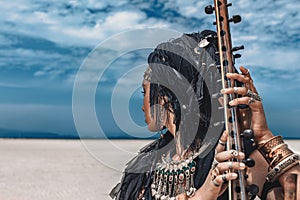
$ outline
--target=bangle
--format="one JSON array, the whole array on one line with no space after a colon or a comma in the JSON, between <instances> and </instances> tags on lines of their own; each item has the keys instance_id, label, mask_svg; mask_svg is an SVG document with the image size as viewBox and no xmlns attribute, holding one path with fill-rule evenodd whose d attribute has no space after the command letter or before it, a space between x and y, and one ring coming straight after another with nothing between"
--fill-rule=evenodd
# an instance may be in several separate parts
<instances>
[{"instance_id":1,"label":"bangle","mask_svg":"<svg viewBox=\"0 0 300 200\"><path fill-rule=\"evenodd\" d=\"M272 160L269 164L271 168L275 167L275 165L291 155L294 154L293 151L291 151L288 147L288 145L283 143L284 144L281 144L273 148L269 154L272 159Z\"/></svg>"},{"instance_id":2,"label":"bangle","mask_svg":"<svg viewBox=\"0 0 300 200\"><path fill-rule=\"evenodd\" d=\"M266 178L266 181L269 182L273 182L278 179L281 175L293 167L299 164L299 155L297 154L293 154L289 156L276 165L275 167L270 170Z\"/></svg>"},{"instance_id":3,"label":"bangle","mask_svg":"<svg viewBox=\"0 0 300 200\"><path fill-rule=\"evenodd\" d=\"M278 179L281 175L293 167L299 164L299 156L298 154L294 154L294 152L288 148L288 145L284 143L283 138L280 136L275 136L263 143L258 143L258 149L269 165L268 171L269 171L267 176L266 179L267 182L273 182Z\"/></svg>"},{"instance_id":4,"label":"bangle","mask_svg":"<svg viewBox=\"0 0 300 200\"><path fill-rule=\"evenodd\" d=\"M274 137L273 137L261 145L258 146L258 149L259 151L263 156L268 163L269 164L271 163L274 158L273 156L275 155L271 154L270 153L274 147L277 147L279 145L284 144L284 142L281 136L276 136Z\"/></svg>"}]
</instances>

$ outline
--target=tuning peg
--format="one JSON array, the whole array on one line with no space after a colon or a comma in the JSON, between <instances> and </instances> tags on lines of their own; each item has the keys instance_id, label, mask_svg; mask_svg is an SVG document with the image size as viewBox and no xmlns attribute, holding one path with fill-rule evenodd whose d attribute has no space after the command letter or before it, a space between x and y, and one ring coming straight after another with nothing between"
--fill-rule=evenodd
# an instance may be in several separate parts
<instances>
[{"instance_id":1,"label":"tuning peg","mask_svg":"<svg viewBox=\"0 0 300 200\"><path fill-rule=\"evenodd\" d=\"M246 189L248 193L249 191L250 195L250 199L252 200L255 199L255 198L259 191L259 187L257 185L253 184L249 185L248 185Z\"/></svg>"},{"instance_id":2,"label":"tuning peg","mask_svg":"<svg viewBox=\"0 0 300 200\"><path fill-rule=\"evenodd\" d=\"M228 7L232 6L232 3L227 3L226 6Z\"/></svg>"},{"instance_id":3,"label":"tuning peg","mask_svg":"<svg viewBox=\"0 0 300 200\"><path fill-rule=\"evenodd\" d=\"M239 104L237 107L240 109L244 109L249 108L249 105L245 104Z\"/></svg>"},{"instance_id":4,"label":"tuning peg","mask_svg":"<svg viewBox=\"0 0 300 200\"><path fill-rule=\"evenodd\" d=\"M243 131L242 136L246 138L246 139L250 139L254 138L254 135L252 130L251 129L247 129Z\"/></svg>"},{"instance_id":5,"label":"tuning peg","mask_svg":"<svg viewBox=\"0 0 300 200\"><path fill-rule=\"evenodd\" d=\"M241 22L241 16L239 15L233 15L232 18L231 18L227 21L237 23Z\"/></svg>"},{"instance_id":6,"label":"tuning peg","mask_svg":"<svg viewBox=\"0 0 300 200\"><path fill-rule=\"evenodd\" d=\"M244 45L240 45L242 46L233 47L232 49L232 53L233 51L237 51L243 49L244 49Z\"/></svg>"},{"instance_id":7,"label":"tuning peg","mask_svg":"<svg viewBox=\"0 0 300 200\"><path fill-rule=\"evenodd\" d=\"M241 161L246 165L246 166L251 168L252 167L255 165L255 161L251 158L248 158Z\"/></svg>"},{"instance_id":8,"label":"tuning peg","mask_svg":"<svg viewBox=\"0 0 300 200\"><path fill-rule=\"evenodd\" d=\"M209 5L205 7L205 13L208 14L212 14L214 10L214 9L215 8L210 5Z\"/></svg>"},{"instance_id":9,"label":"tuning peg","mask_svg":"<svg viewBox=\"0 0 300 200\"><path fill-rule=\"evenodd\" d=\"M243 55L239 54L235 54L232 56L236 59L241 57Z\"/></svg>"},{"instance_id":10,"label":"tuning peg","mask_svg":"<svg viewBox=\"0 0 300 200\"><path fill-rule=\"evenodd\" d=\"M219 18L220 23L221 22L225 19L221 16ZM213 25L216 25L218 23L214 22L213 21Z\"/></svg>"}]
</instances>

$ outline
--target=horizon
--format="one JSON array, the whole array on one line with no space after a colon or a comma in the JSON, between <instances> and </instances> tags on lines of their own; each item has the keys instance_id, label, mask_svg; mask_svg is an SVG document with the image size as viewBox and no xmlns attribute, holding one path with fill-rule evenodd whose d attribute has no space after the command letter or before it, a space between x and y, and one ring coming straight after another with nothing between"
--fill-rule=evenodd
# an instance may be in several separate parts
<instances>
[{"instance_id":1,"label":"horizon","mask_svg":"<svg viewBox=\"0 0 300 200\"><path fill-rule=\"evenodd\" d=\"M11 2L7 2L1 7L0 56L1 61L0 84L0 132L4 138L19 135L25 137L36 134L57 138L66 137L92 138L97 137L114 137L117 133L121 137L144 139L148 137L155 138L158 133L150 133L147 129L141 109L142 104L141 83L147 63L147 56L159 42L166 41L183 33L190 33L205 29L216 30L212 23L215 17L204 13L205 6L211 4L210 0L184 2L179 0L173 1L113 1L89 2L69 1L35 2L18 0ZM242 65L250 69L253 78L263 101L269 126L273 133L282 135L286 138L299 138L300 94L300 50L300 1L292 4L282 0L276 1L269 0L265 1L234 1L229 9L230 15L238 14L242 15L242 22L231 26L233 46L244 45L245 49L241 51L242 57L237 60L236 67ZM94 88L79 88L81 93L76 93L76 80L80 76L87 86L92 82ZM88 59L97 51L106 59L93 61ZM125 46L131 50L117 56L116 52ZM86 72L82 71L87 64L91 62L93 68ZM150 33L152 29L161 31L154 37ZM129 40L124 40L125 35ZM82 116L78 122L78 116Z\"/></svg>"}]
</instances>

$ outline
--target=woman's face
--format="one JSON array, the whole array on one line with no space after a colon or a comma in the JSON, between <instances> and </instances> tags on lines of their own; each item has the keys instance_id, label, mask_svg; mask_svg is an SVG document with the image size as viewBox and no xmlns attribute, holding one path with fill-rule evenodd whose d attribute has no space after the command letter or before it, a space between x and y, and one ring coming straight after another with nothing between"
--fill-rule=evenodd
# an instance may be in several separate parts
<instances>
[{"instance_id":1,"label":"woman's face","mask_svg":"<svg viewBox=\"0 0 300 200\"><path fill-rule=\"evenodd\" d=\"M143 103L142 110L144 113L145 121L148 126L151 123L152 119L151 120L150 105L150 82L146 80L144 80L142 85L143 89L143 96L144 94Z\"/></svg>"},{"instance_id":2,"label":"woman's face","mask_svg":"<svg viewBox=\"0 0 300 200\"><path fill-rule=\"evenodd\" d=\"M156 121L156 117L151 116L150 101L150 82L146 80L144 80L142 85L143 89L144 96L142 110L144 112L145 120L149 130L153 132L159 131L164 127L166 123L166 119L164 114L166 112L164 110L163 113L158 113L160 109L157 108L158 105L152 105L157 107L154 110L154 115L163 115L159 117L162 119L158 124Z\"/></svg>"}]
</instances>

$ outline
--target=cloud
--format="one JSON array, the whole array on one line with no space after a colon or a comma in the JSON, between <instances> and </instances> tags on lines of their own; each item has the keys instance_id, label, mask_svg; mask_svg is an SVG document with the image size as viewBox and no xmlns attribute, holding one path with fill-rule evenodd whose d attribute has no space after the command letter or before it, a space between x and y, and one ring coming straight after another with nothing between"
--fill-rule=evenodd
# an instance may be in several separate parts
<instances>
[{"instance_id":1,"label":"cloud","mask_svg":"<svg viewBox=\"0 0 300 200\"><path fill-rule=\"evenodd\" d=\"M51 3L37 2L33 3L20 1L18 6L14 6L17 4L7 2L7 4L4 8L0 9L6 21L1 23L4 27L3 31L23 34L34 37L42 37L51 41L66 45L74 45L89 46L93 45L109 36L109 35L118 33L121 31L144 27L155 26L157 24L160 26L168 26L162 21L155 23L152 19L148 22L144 13L137 9L132 9L124 11L120 8L125 2L125 1L114 4L110 3L99 3L93 4L91 0L87 5L78 2L72 1L68 3L64 3L60 1L56 1ZM111 12L106 12L104 9L108 6L114 5ZM15 12L8 12L14 8ZM7 24L13 24L13 26L7 26Z\"/></svg>"},{"instance_id":2,"label":"cloud","mask_svg":"<svg viewBox=\"0 0 300 200\"><path fill-rule=\"evenodd\" d=\"M0 8L1 17L0 22L1 29L0 34L0 69L1 87L5 89L10 99L20 97L20 102L28 100L25 93L19 94L18 88L26 87L26 91L32 91L36 88L56 88L48 92L51 99L45 100L45 104L61 104L56 95L67 88L70 93L78 70L83 60L88 57L89 52L101 42L104 42L119 34L113 43L109 43L97 53L102 55L103 60L99 61L98 57L89 61L90 67L83 73L82 80L86 83L90 82L97 83L99 76L99 69L104 69L110 64L109 68L103 75L100 84L105 84L110 91L121 77L135 67L146 64L147 51L130 52L125 55L117 55L111 63L107 63L116 53L115 49L136 49L140 46L153 48L157 44L177 36L165 35L161 38L161 32L156 33L157 37L149 39L149 34L132 34L130 38L121 36L127 31L152 27L161 27L184 32L192 32L207 29L217 29L211 24L216 18L212 15L205 15L203 10L206 5L212 4L211 0L195 1L176 0L172 1L150 1L138 0L134 1L122 0L106 0L100 1L92 0L80 1L76 0L62 1L58 0L46 1L14 0L5 2ZM241 64L251 68L252 73L258 86L265 92L274 89L287 91L298 99L300 95L292 93L292 90L299 89L300 76L299 71L300 19L300 2L288 3L284 0L274 1L270 0L262 1L235 1L229 9L230 15L241 14L243 19L242 23L231 26L233 45L245 44L245 50L240 52L243 56L237 62L237 66ZM44 117L38 112L43 112L49 117L55 117L54 112L58 111L58 108L48 109L41 108L33 112L34 119ZM136 72L133 79L125 78L119 82L126 88L133 87L134 83L140 79L142 73ZM69 124L71 111L62 109L69 115L64 115ZM31 109L36 110L35 106L25 106L29 113ZM17 113L11 105L7 107ZM28 128L35 125L33 123L29 123ZM47 122L55 123L55 120ZM270 91L267 95L272 95Z\"/></svg>"},{"instance_id":3,"label":"cloud","mask_svg":"<svg viewBox=\"0 0 300 200\"><path fill-rule=\"evenodd\" d=\"M4 82L0 82L0 87L9 88L27 88L30 87L23 84L10 83Z\"/></svg>"}]
</instances>

